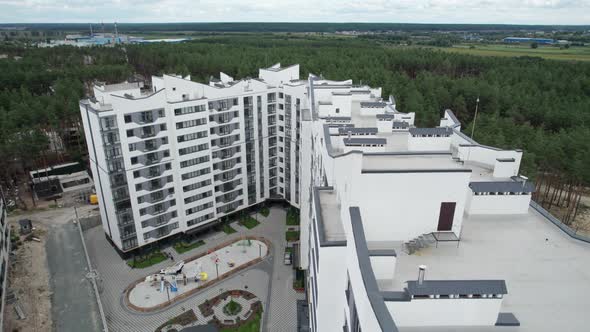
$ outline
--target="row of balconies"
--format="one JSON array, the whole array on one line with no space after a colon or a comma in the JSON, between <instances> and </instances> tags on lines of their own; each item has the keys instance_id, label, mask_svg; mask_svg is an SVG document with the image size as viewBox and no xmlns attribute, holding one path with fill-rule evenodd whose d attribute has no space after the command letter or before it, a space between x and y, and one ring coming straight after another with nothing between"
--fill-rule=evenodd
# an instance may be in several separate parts
<instances>
[{"instance_id":1,"label":"row of balconies","mask_svg":"<svg viewBox=\"0 0 590 332\"><path fill-rule=\"evenodd\" d=\"M219 185L215 186L215 192L221 192L226 193L234 190L239 187L242 183L242 179L238 179Z\"/></svg>"},{"instance_id":2,"label":"row of balconies","mask_svg":"<svg viewBox=\"0 0 590 332\"><path fill-rule=\"evenodd\" d=\"M239 200L231 203L217 208L217 213L224 213L226 214L236 209L241 205L243 204L243 200Z\"/></svg>"},{"instance_id":3,"label":"row of balconies","mask_svg":"<svg viewBox=\"0 0 590 332\"><path fill-rule=\"evenodd\" d=\"M212 139L211 142L211 146L221 148L229 146L240 140L240 136L238 133L237 135L221 137L222 138Z\"/></svg>"},{"instance_id":4,"label":"row of balconies","mask_svg":"<svg viewBox=\"0 0 590 332\"><path fill-rule=\"evenodd\" d=\"M140 215L144 216L147 215L156 216L168 211L170 208L176 205L176 203L175 199L171 199L171 200L151 205L151 206L144 208L140 209Z\"/></svg>"},{"instance_id":5,"label":"row of balconies","mask_svg":"<svg viewBox=\"0 0 590 332\"><path fill-rule=\"evenodd\" d=\"M240 168L236 168L238 169L231 170L221 173L214 175L214 180L217 181L226 182L232 180L238 175L242 174L242 169Z\"/></svg>"},{"instance_id":6,"label":"row of balconies","mask_svg":"<svg viewBox=\"0 0 590 332\"><path fill-rule=\"evenodd\" d=\"M222 150L219 150L212 152L212 155L213 159L217 159L224 160L232 157L237 153L241 152L241 147L239 146L233 146L235 147L226 148Z\"/></svg>"},{"instance_id":7,"label":"row of balconies","mask_svg":"<svg viewBox=\"0 0 590 332\"><path fill-rule=\"evenodd\" d=\"M241 157L236 157L238 158L230 159L219 162L213 164L213 170L219 170L224 171L229 170L233 168L238 164L241 163Z\"/></svg>"},{"instance_id":8,"label":"row of balconies","mask_svg":"<svg viewBox=\"0 0 590 332\"><path fill-rule=\"evenodd\" d=\"M151 227L158 227L162 225L166 224L177 216L177 212L176 211L172 211L167 213L142 221L141 224L142 228Z\"/></svg>"},{"instance_id":9,"label":"row of balconies","mask_svg":"<svg viewBox=\"0 0 590 332\"><path fill-rule=\"evenodd\" d=\"M158 239L166 236L170 234L173 230L178 228L179 227L178 222L174 222L176 223L166 225L154 230L144 233L144 239L146 240L150 238Z\"/></svg>"},{"instance_id":10,"label":"row of balconies","mask_svg":"<svg viewBox=\"0 0 590 332\"><path fill-rule=\"evenodd\" d=\"M172 174L167 176L151 180L136 184L136 191L146 190L151 191L162 189L166 184L171 183L173 180Z\"/></svg>"},{"instance_id":11,"label":"row of balconies","mask_svg":"<svg viewBox=\"0 0 590 332\"><path fill-rule=\"evenodd\" d=\"M209 116L209 121L215 123L219 124L223 124L231 122L235 119L239 119L239 113L240 112L237 111L233 112L228 112L220 114L214 114Z\"/></svg>"},{"instance_id":12,"label":"row of balconies","mask_svg":"<svg viewBox=\"0 0 590 332\"><path fill-rule=\"evenodd\" d=\"M216 202L219 203L227 203L231 202L235 200L239 197L243 195L243 191L244 190L240 189L239 190L226 194L219 196L216 197Z\"/></svg>"}]
</instances>

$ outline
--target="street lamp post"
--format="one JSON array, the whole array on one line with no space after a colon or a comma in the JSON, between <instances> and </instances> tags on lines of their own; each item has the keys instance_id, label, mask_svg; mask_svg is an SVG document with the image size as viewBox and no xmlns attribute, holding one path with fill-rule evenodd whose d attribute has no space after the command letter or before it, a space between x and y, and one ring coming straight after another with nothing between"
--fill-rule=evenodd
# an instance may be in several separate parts
<instances>
[{"instance_id":1,"label":"street lamp post","mask_svg":"<svg viewBox=\"0 0 590 332\"><path fill-rule=\"evenodd\" d=\"M261 245L259 242L259 257L261 257Z\"/></svg>"},{"instance_id":2,"label":"street lamp post","mask_svg":"<svg viewBox=\"0 0 590 332\"><path fill-rule=\"evenodd\" d=\"M473 140L475 127L478 111L478 107L479 103L480 100L478 95L476 102L476 106L475 113L473 121L471 137Z\"/></svg>"}]
</instances>

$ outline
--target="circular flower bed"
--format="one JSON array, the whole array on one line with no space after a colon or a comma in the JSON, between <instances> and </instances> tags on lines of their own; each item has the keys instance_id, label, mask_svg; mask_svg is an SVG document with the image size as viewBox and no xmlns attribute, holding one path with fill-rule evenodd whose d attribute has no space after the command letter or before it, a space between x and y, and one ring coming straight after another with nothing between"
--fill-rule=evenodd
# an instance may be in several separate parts
<instances>
[{"instance_id":1,"label":"circular flower bed","mask_svg":"<svg viewBox=\"0 0 590 332\"><path fill-rule=\"evenodd\" d=\"M241 312L242 308L242 307L240 304L233 300L230 300L223 308L223 312L226 314L231 316L236 315Z\"/></svg>"}]
</instances>

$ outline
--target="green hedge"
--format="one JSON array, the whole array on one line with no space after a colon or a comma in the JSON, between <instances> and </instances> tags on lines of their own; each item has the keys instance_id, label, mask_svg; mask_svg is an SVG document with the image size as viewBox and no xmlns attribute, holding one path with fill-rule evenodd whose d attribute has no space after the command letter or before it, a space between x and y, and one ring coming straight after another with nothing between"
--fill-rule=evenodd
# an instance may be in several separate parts
<instances>
[{"instance_id":1,"label":"green hedge","mask_svg":"<svg viewBox=\"0 0 590 332\"><path fill-rule=\"evenodd\" d=\"M228 224L224 224L222 228L222 231L227 234L232 234L238 232Z\"/></svg>"},{"instance_id":2,"label":"green hedge","mask_svg":"<svg viewBox=\"0 0 590 332\"><path fill-rule=\"evenodd\" d=\"M143 256L135 257L127 262L128 265L133 268L144 268L149 267L164 261L168 259L164 254L159 251L156 251Z\"/></svg>"},{"instance_id":3,"label":"green hedge","mask_svg":"<svg viewBox=\"0 0 590 332\"><path fill-rule=\"evenodd\" d=\"M181 254L183 253L199 247L205 244L204 240L199 240L199 241L192 243L182 242L178 242L174 244L174 248L177 253Z\"/></svg>"},{"instance_id":4,"label":"green hedge","mask_svg":"<svg viewBox=\"0 0 590 332\"><path fill-rule=\"evenodd\" d=\"M249 229L251 229L260 224L256 219L250 216L245 216L247 217L243 217L240 221L240 224L244 226Z\"/></svg>"},{"instance_id":5,"label":"green hedge","mask_svg":"<svg viewBox=\"0 0 590 332\"><path fill-rule=\"evenodd\" d=\"M298 231L287 231L286 234L286 240L289 242L297 241L299 240L299 236L300 232Z\"/></svg>"}]
</instances>

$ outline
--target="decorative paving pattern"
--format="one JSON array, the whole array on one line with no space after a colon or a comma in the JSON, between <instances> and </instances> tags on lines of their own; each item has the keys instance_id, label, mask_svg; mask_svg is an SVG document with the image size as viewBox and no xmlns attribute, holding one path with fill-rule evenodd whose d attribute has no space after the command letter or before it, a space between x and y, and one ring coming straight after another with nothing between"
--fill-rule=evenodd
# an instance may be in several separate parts
<instances>
[{"instance_id":1,"label":"decorative paving pattern","mask_svg":"<svg viewBox=\"0 0 590 332\"><path fill-rule=\"evenodd\" d=\"M110 332L150 332L186 310L193 309L198 314L197 306L206 300L220 294L229 289L241 289L254 293L261 301L263 306L262 331L295 332L297 323L296 300L305 298L304 294L296 293L292 288L293 272L292 267L283 265L282 258L286 244L285 237L285 210L272 208L269 217L257 216L261 224L250 230L242 226L234 227L238 232L230 235L220 232L206 234L202 238L206 244L194 250L179 255L172 248L165 250L173 256L175 261L187 259L232 239L236 240L245 235L262 236L272 243L271 251L268 257L259 264L241 271L211 287L205 289L162 310L148 313L137 313L129 310L123 305L125 288L135 281L170 265L170 261L163 262L146 269L130 269L106 240L102 227L95 227L85 232L85 239L92 262L99 274L98 282Z\"/></svg>"}]
</instances>

